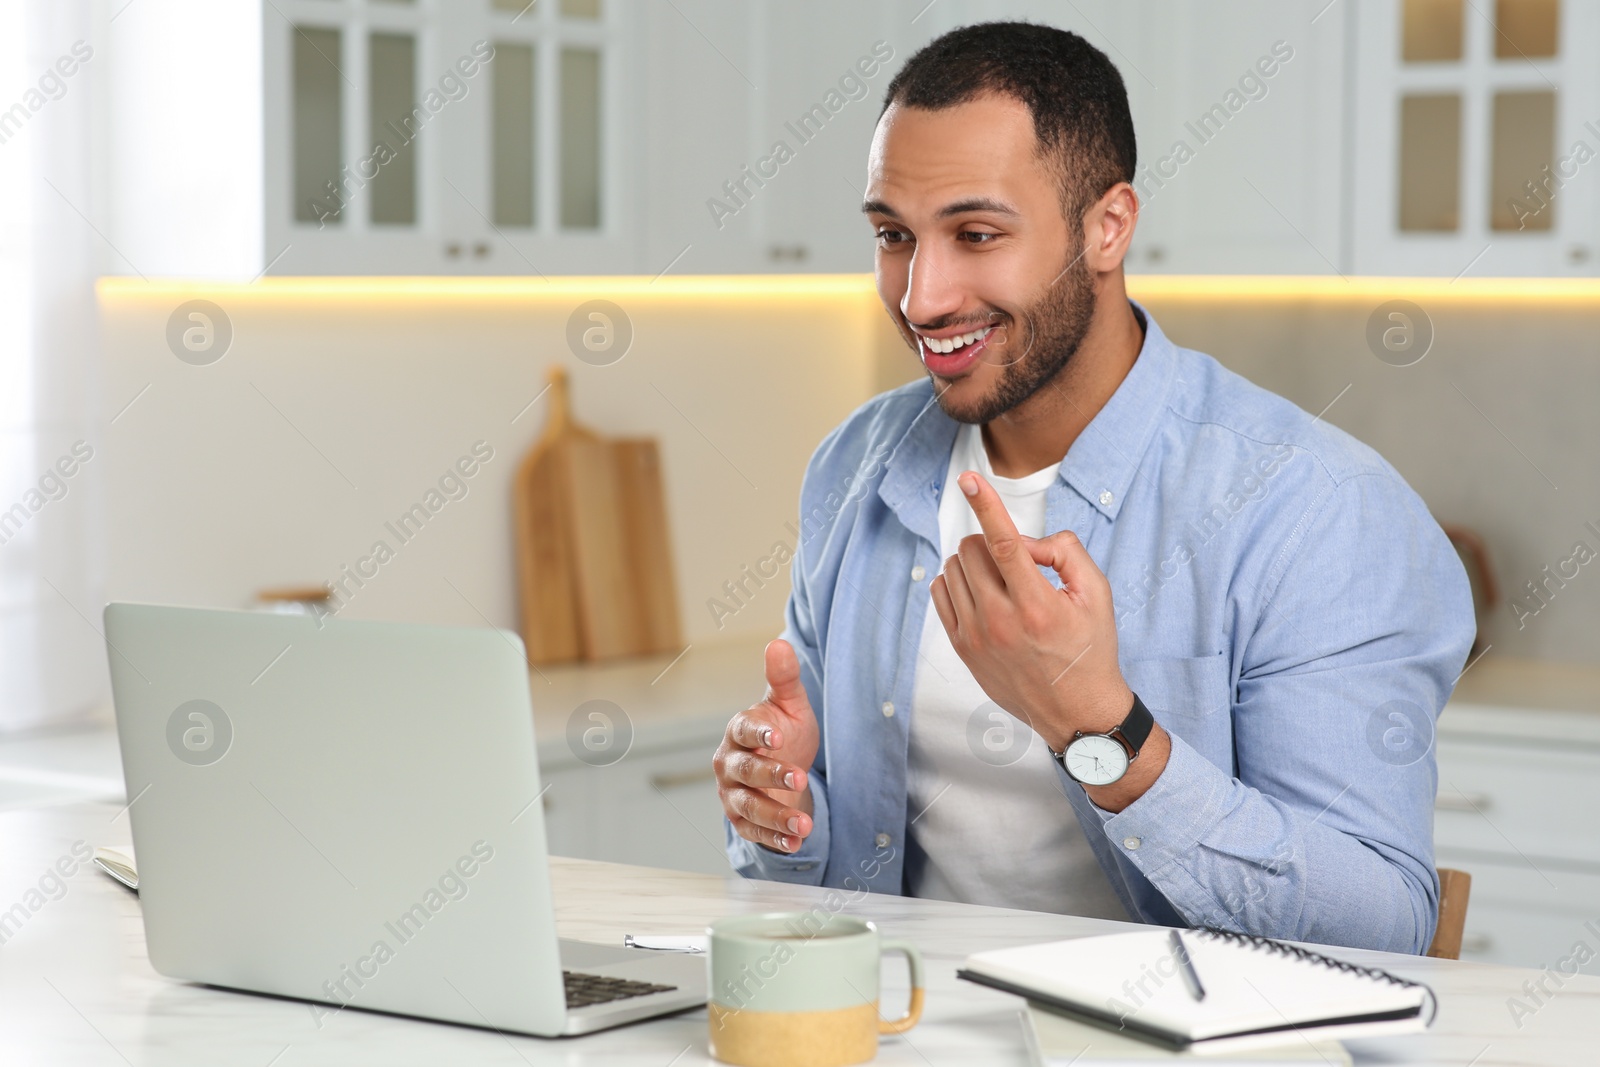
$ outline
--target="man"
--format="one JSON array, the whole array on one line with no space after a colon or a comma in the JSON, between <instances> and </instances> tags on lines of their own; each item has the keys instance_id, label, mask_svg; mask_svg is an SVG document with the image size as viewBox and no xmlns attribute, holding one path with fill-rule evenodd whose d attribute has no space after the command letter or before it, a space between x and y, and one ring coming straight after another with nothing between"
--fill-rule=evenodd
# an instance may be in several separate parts
<instances>
[{"instance_id":1,"label":"man","mask_svg":"<svg viewBox=\"0 0 1600 1067\"><path fill-rule=\"evenodd\" d=\"M748 876L1176 925L1198 923L1305 941L1421 953L1437 922L1438 881L1432 858L1433 724L1462 668L1474 629L1465 571L1421 501L1382 458L1345 434L1172 341L1124 292L1123 263L1137 222L1134 133L1121 78L1106 57L1073 33L1011 22L965 27L930 43L893 78L871 148L864 210L877 238L876 277L882 301L929 377L871 400L822 441L805 474L800 511L829 515L845 485L855 488L829 525L797 549L783 635L766 648L767 699L734 717L714 758L734 866Z\"/></svg>"}]
</instances>

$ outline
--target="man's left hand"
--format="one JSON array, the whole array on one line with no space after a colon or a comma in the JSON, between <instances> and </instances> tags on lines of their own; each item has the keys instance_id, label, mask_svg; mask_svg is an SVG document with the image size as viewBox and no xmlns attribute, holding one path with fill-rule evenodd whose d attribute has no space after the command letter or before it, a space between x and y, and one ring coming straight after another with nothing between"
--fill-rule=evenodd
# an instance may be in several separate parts
<instances>
[{"instance_id":1,"label":"man's left hand","mask_svg":"<svg viewBox=\"0 0 1600 1067\"><path fill-rule=\"evenodd\" d=\"M1103 732L1124 721L1134 698L1120 672L1111 585L1071 530L1036 539L1019 534L996 490L976 472L967 471L957 479L984 533L965 537L930 587L934 605L956 651L986 694L1003 709L1030 725L1055 751L1061 751L1077 731ZM1059 575L1063 586L1057 590L1037 567L1048 566Z\"/></svg>"}]
</instances>

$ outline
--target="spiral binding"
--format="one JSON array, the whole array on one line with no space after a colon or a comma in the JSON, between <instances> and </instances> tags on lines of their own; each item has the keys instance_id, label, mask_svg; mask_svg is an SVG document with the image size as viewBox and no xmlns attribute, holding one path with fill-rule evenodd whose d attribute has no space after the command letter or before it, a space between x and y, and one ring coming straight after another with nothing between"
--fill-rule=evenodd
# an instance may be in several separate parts
<instances>
[{"instance_id":1,"label":"spiral binding","mask_svg":"<svg viewBox=\"0 0 1600 1067\"><path fill-rule=\"evenodd\" d=\"M1431 1008L1427 1025L1431 1026L1437 1013L1437 999L1432 988L1424 983L1404 978L1382 969L1354 964L1264 936L1247 934L1209 926L1200 926L1191 929L1194 935L1254 949L1265 949L1271 953L1370 979L1384 981L1397 986L1424 989Z\"/></svg>"}]
</instances>

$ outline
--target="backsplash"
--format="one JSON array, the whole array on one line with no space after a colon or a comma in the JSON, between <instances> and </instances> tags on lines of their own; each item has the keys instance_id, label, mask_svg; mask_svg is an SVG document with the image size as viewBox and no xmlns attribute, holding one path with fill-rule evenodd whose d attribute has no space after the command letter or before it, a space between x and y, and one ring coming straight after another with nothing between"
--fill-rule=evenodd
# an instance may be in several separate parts
<instances>
[{"instance_id":1,"label":"backsplash","mask_svg":"<svg viewBox=\"0 0 1600 1067\"><path fill-rule=\"evenodd\" d=\"M1600 566L1589 565L1600 556L1600 487L1594 475L1600 444L1595 398L1600 396L1600 296L1579 285L1460 283L1329 279L1298 295L1289 284L1274 294L1184 294L1179 286L1152 277L1129 283L1174 342L1210 353L1227 367L1322 417L1378 450L1421 495L1438 521L1475 528L1486 541L1502 595L1479 635L1494 655L1600 663ZM1419 362L1368 343L1374 311L1394 301L1409 301L1425 315L1410 328L1432 330L1431 344ZM1372 551L1383 552L1384 530L1373 527ZM1383 314L1380 329L1407 327Z\"/></svg>"},{"instance_id":2,"label":"backsplash","mask_svg":"<svg viewBox=\"0 0 1600 1067\"><path fill-rule=\"evenodd\" d=\"M888 322L867 275L749 279L361 280L284 279L253 287L103 284L101 306L107 357L104 433L111 597L240 607L261 587L334 580L467 449L492 447L493 459L348 602L350 616L516 626L508 488L518 460L544 423L537 395L552 361L570 366L576 416L606 433L651 434L660 440L686 642L778 632L788 585L787 567L771 564L796 538L798 484L812 449L858 404L920 371ZM1600 445L1593 398L1600 394L1600 294L1550 284L1180 278L1131 278L1130 289L1177 343L1197 349L1377 448L1418 491L1439 521L1475 528L1485 538L1504 599L1484 628L1492 655L1600 663L1600 495L1591 474ZM634 340L625 358L605 366L577 358L568 341L570 315L593 298L614 300L630 317ZM233 335L225 357L207 366L177 356L167 335L173 309L196 298L225 308ZM1368 345L1374 310L1397 299L1419 306L1433 338L1420 362ZM1384 529L1373 526L1372 551L1383 551Z\"/></svg>"}]
</instances>

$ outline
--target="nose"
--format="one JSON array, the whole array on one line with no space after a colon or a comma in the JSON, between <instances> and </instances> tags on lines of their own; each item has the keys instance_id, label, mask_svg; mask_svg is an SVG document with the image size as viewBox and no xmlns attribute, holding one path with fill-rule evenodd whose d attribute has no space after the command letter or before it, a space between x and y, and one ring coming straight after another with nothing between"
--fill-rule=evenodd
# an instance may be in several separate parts
<instances>
[{"instance_id":1,"label":"nose","mask_svg":"<svg viewBox=\"0 0 1600 1067\"><path fill-rule=\"evenodd\" d=\"M955 272L939 261L934 249L929 245L921 245L911 254L906 287L899 306L907 322L919 326L926 326L958 314L962 307L965 295Z\"/></svg>"}]
</instances>

